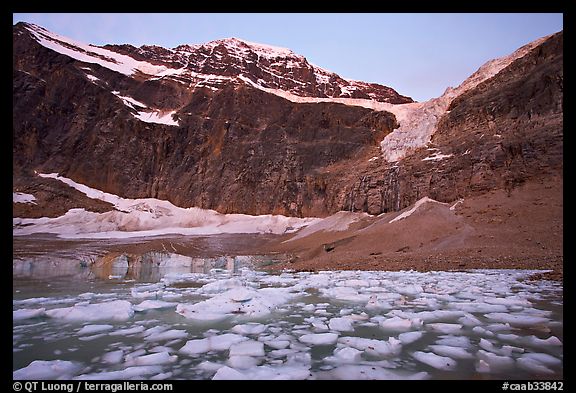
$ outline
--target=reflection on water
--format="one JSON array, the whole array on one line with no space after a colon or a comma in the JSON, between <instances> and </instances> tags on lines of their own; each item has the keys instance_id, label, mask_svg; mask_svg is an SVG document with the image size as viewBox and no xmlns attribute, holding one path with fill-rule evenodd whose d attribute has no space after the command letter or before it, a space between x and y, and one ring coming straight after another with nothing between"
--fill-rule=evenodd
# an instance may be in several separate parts
<instances>
[{"instance_id":1,"label":"reflection on water","mask_svg":"<svg viewBox=\"0 0 576 393\"><path fill-rule=\"evenodd\" d=\"M141 240L118 243L102 241L61 241L48 237L31 242L16 241L13 265L13 378L150 379L271 379L275 378L306 379L557 379L563 378L563 300L561 283L525 280L530 272L497 270L461 272L373 272L365 271L268 273L254 268L266 264L270 257L242 256L248 238L191 239L188 248L184 237L155 239L153 246ZM218 251L204 249L210 242Z\"/></svg>"}]
</instances>

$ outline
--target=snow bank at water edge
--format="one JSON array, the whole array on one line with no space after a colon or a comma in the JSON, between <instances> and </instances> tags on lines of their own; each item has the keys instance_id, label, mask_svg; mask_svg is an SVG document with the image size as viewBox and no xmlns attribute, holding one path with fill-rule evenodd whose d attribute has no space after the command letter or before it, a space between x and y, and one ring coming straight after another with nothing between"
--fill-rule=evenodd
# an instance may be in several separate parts
<instances>
[{"instance_id":1,"label":"snow bank at water edge","mask_svg":"<svg viewBox=\"0 0 576 393\"><path fill-rule=\"evenodd\" d=\"M48 174L39 173L39 176L59 180L83 193L90 198L97 199L113 204L116 210L103 213L90 212L83 209L71 209L62 216L55 218L39 218L35 219L13 218L13 234L17 236L35 233L54 233L64 238L126 238L140 236L153 236L165 234L199 235L233 233L267 233L280 234L293 231L320 221L320 218L301 218L278 215L266 215L254 216L242 214L222 214L215 211L197 208L182 208L174 205L168 201L151 198L128 199L83 185L56 173Z\"/></svg>"}]
</instances>

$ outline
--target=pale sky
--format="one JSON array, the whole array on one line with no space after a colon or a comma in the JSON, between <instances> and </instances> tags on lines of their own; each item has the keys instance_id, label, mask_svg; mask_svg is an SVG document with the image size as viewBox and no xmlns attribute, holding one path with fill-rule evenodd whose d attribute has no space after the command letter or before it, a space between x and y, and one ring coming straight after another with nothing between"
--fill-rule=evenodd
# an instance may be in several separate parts
<instances>
[{"instance_id":1,"label":"pale sky","mask_svg":"<svg viewBox=\"0 0 576 393\"><path fill-rule=\"evenodd\" d=\"M170 48L183 44L198 44L221 38L236 37L249 41L288 48L306 57L309 62L334 72L345 78L378 83L394 88L400 93L421 101L440 96L448 86L455 87L480 67L486 61L509 54L521 46L543 36L563 30L563 14L559 13L419 13L186 13L138 13L79 14L37 13L33 14L13 14L13 23L24 21L34 23L56 33L87 43L98 45L110 43L127 43L137 46L152 44Z\"/></svg>"}]
</instances>

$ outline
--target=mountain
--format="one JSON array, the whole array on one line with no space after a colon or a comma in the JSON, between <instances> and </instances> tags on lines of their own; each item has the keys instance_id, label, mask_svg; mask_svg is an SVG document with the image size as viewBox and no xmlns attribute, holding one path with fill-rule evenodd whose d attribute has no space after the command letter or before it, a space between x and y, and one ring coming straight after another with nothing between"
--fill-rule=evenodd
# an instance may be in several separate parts
<instances>
[{"instance_id":1,"label":"mountain","mask_svg":"<svg viewBox=\"0 0 576 393\"><path fill-rule=\"evenodd\" d=\"M13 203L15 217L60 216L73 206L100 212L114 208L36 174L56 172L79 183L126 198L159 198L178 206L214 209L221 213L280 214L291 216L326 216L341 210L379 214L403 209L426 195L444 203L501 189L509 193L523 184L545 178L561 178L563 137L563 32L536 41L503 58L488 63L459 86L434 99L419 104L384 85L348 80L316 66L290 50L230 38L199 45L183 45L170 49L154 46L108 45L99 47L74 41L31 24L19 23L13 27L13 191L36 195L36 204Z\"/></svg>"}]
</instances>

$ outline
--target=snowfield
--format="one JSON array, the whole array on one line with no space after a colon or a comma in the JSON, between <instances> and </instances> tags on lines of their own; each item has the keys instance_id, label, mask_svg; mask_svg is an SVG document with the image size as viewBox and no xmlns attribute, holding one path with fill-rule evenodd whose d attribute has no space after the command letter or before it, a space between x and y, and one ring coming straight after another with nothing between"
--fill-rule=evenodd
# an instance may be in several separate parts
<instances>
[{"instance_id":1,"label":"snowfield","mask_svg":"<svg viewBox=\"0 0 576 393\"><path fill-rule=\"evenodd\" d=\"M323 379L425 379L444 378L471 379L514 379L563 378L562 286L557 282L520 280L534 272L513 270L478 270L467 272L398 272L358 271L284 272L278 276L241 267L237 272L216 269L204 274L165 273L171 277L153 284L125 281L119 286L93 286L92 292L71 296L65 288L42 297L29 297L21 292L13 302L13 326L14 379ZM137 294L147 292L152 288L157 290L155 298L143 301ZM385 309L368 307L374 300L389 304ZM498 306L487 310L486 305Z\"/></svg>"},{"instance_id":2,"label":"snowfield","mask_svg":"<svg viewBox=\"0 0 576 393\"><path fill-rule=\"evenodd\" d=\"M266 215L254 216L242 214L222 214L215 211L197 208L180 208L167 201L152 198L132 199L122 198L116 195L100 191L61 176L56 173L48 174L39 173L41 177L57 179L83 193L90 198L97 199L111 203L118 210L102 213L89 212L83 209L70 209L65 215L55 218L41 218L35 219L13 218L13 232L15 236L37 233L54 233L66 238L125 238L139 236L154 236L164 234L199 235L233 233L269 233L280 234L294 231L303 227L320 221L320 218L300 218L277 215Z\"/></svg>"}]
</instances>

